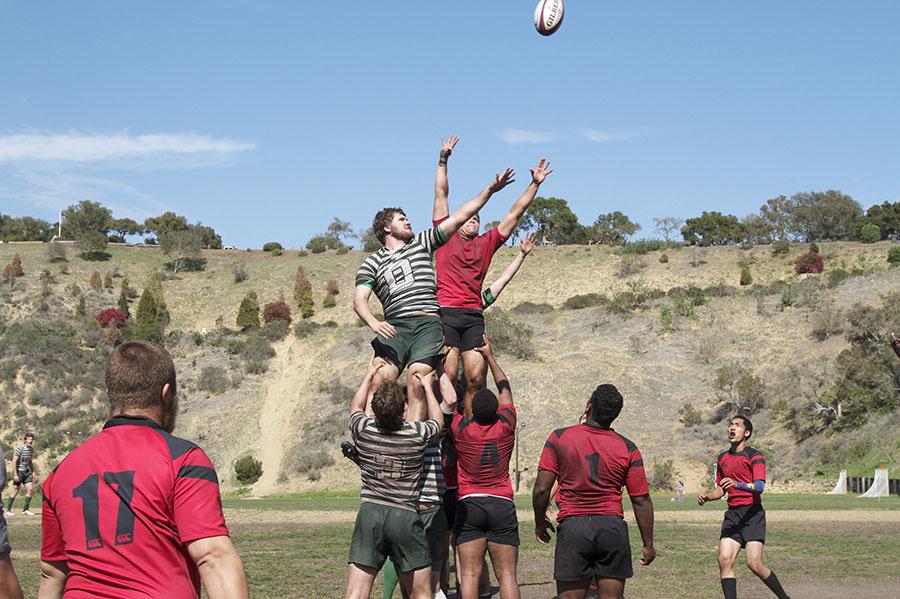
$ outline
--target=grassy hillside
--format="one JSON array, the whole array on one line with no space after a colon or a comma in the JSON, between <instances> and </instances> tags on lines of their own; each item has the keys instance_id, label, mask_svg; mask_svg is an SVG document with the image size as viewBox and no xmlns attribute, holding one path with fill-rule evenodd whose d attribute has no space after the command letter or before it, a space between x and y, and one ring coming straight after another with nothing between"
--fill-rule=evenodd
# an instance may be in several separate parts
<instances>
[{"instance_id":1,"label":"grassy hillside","mask_svg":"<svg viewBox=\"0 0 900 599\"><path fill-rule=\"evenodd\" d=\"M843 464L865 471L881 461L897 465L900 452L896 439L897 413L888 406L851 431L800 434L787 424L807 416L809 402L825 392L837 374L834 359L847 347L847 315L855 304L883 307L885 294L900 290L900 270L886 263L890 243L822 243L826 274L797 277L792 262L807 246L793 246L787 255L773 256L769 247L681 248L642 255L621 254L602 246L538 247L489 315L496 336L508 335L501 360L511 378L520 414L519 457L525 484L530 483L542 444L550 430L576 420L593 388L602 381L617 384L627 401L616 428L641 446L647 464L660 468L667 460L692 488L707 476L707 464L724 443L719 419L731 410L722 399L749 392L766 400L754 421L758 431L754 443L769 451L776 489L788 482L830 475ZM251 489L257 494L352 487L358 484L356 469L339 455L338 442L346 436L346 407L368 359L371 333L358 322L350 307L355 271L365 255L358 251L303 256L288 250L281 257L257 251L209 251L204 271L182 273L162 284L171 319L166 343L177 362L182 407L177 433L199 441L212 456L226 485L235 485L232 463L250 453L263 462L263 476ZM0 245L0 265L20 254L25 275L0 289L0 407L5 414L0 430L6 448L25 428L37 430L40 458L50 464L100 426L105 410L101 368L109 350L102 331L91 319L100 309L115 306L123 277L139 292L154 269L164 269L165 259L155 248L115 246L106 262L85 262L69 247L68 263L49 263L45 244ZM242 298L252 289L263 303L283 297L290 301L297 266L303 266L313 286L317 314L283 339L236 333L235 317ZM340 288L336 308L321 308L326 281L334 279ZM489 277L496 277L518 250L505 248L497 254ZM112 289L92 290L89 283L93 271L110 276ZM688 403L694 408L696 425L684 426L678 413ZM749 265L754 285L740 287L740 264ZM239 263L249 276L237 284L232 270ZM86 317L76 315L79 294L84 297Z\"/></svg>"}]
</instances>

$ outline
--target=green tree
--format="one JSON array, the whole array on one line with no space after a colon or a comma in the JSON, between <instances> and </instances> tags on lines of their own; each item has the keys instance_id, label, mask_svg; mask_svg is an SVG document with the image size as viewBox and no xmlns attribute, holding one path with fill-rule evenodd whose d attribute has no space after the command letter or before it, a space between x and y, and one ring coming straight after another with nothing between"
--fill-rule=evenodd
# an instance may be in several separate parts
<instances>
[{"instance_id":1,"label":"green tree","mask_svg":"<svg viewBox=\"0 0 900 599\"><path fill-rule=\"evenodd\" d=\"M384 246L375 235L373 231L368 230L361 237L364 252L373 253L378 251Z\"/></svg>"},{"instance_id":2,"label":"green tree","mask_svg":"<svg viewBox=\"0 0 900 599\"><path fill-rule=\"evenodd\" d=\"M108 234L113 222L111 211L100 204L96 202L84 200L63 210L63 219L62 228L64 237L68 237L75 240L76 246L85 258L99 258L106 247L108 242Z\"/></svg>"},{"instance_id":3,"label":"green tree","mask_svg":"<svg viewBox=\"0 0 900 599\"><path fill-rule=\"evenodd\" d=\"M163 277L161 271L155 270L151 272L145 285L145 292L148 291L153 295L154 301L157 307L157 315L162 326L167 326L171 320L165 299L163 289Z\"/></svg>"},{"instance_id":4,"label":"green tree","mask_svg":"<svg viewBox=\"0 0 900 599\"><path fill-rule=\"evenodd\" d=\"M199 237L201 247L207 249L222 249L223 247L222 238L212 227L203 225L199 222L194 225L191 225L191 231Z\"/></svg>"},{"instance_id":5,"label":"green tree","mask_svg":"<svg viewBox=\"0 0 900 599\"><path fill-rule=\"evenodd\" d=\"M881 239L881 229L875 224L870 222L862 225L859 229L859 239L865 243L875 243Z\"/></svg>"},{"instance_id":6,"label":"green tree","mask_svg":"<svg viewBox=\"0 0 900 599\"><path fill-rule=\"evenodd\" d=\"M873 205L866 211L866 215L860 219L859 224L860 228L866 224L872 224L879 227L881 239L897 238L900 234L900 202L891 203L887 201L879 205Z\"/></svg>"},{"instance_id":7,"label":"green tree","mask_svg":"<svg viewBox=\"0 0 900 599\"><path fill-rule=\"evenodd\" d=\"M536 197L526 212L520 228L523 232L534 231L539 240L547 240L557 244L578 244L587 243L589 234L585 227L579 223L577 217L570 209L565 199Z\"/></svg>"},{"instance_id":8,"label":"green tree","mask_svg":"<svg viewBox=\"0 0 900 599\"><path fill-rule=\"evenodd\" d=\"M627 237L632 235L641 228L639 224L633 223L628 216L619 211L615 211L611 213L599 215L592 227L594 239L600 243L605 244L624 244Z\"/></svg>"},{"instance_id":9,"label":"green tree","mask_svg":"<svg viewBox=\"0 0 900 599\"><path fill-rule=\"evenodd\" d=\"M153 290L145 287L138 303L132 336L136 339L162 344L163 340L163 326L161 320L160 307L157 302L157 297Z\"/></svg>"},{"instance_id":10,"label":"green tree","mask_svg":"<svg viewBox=\"0 0 900 599\"><path fill-rule=\"evenodd\" d=\"M109 240L116 242L124 242L127 235L143 235L145 231L144 226L129 218L122 218L120 219L115 219L111 222L110 231L115 232L117 235L109 235Z\"/></svg>"},{"instance_id":11,"label":"green tree","mask_svg":"<svg viewBox=\"0 0 900 599\"><path fill-rule=\"evenodd\" d=\"M338 237L330 235L319 235L310 239L305 246L309 251L315 254L323 252L329 249L338 249L344 246Z\"/></svg>"},{"instance_id":12,"label":"green tree","mask_svg":"<svg viewBox=\"0 0 900 599\"><path fill-rule=\"evenodd\" d=\"M0 239L7 242L20 241L49 241L55 232L55 227L48 222L44 220L28 216L16 217L0 214Z\"/></svg>"},{"instance_id":13,"label":"green tree","mask_svg":"<svg viewBox=\"0 0 900 599\"><path fill-rule=\"evenodd\" d=\"M236 322L237 326L244 330L252 328L257 328L260 326L259 309L259 304L257 295L254 291L250 291L243 299L239 307Z\"/></svg>"},{"instance_id":14,"label":"green tree","mask_svg":"<svg viewBox=\"0 0 900 599\"><path fill-rule=\"evenodd\" d=\"M681 231L685 241L693 245L707 246L712 245L726 245L740 242L743 238L743 230L737 217L732 215L725 215L717 211L708 212L704 211L700 217L688 218Z\"/></svg>"},{"instance_id":15,"label":"green tree","mask_svg":"<svg viewBox=\"0 0 900 599\"><path fill-rule=\"evenodd\" d=\"M335 216L326 231L327 236L333 237L339 240L356 237L356 233L354 232L350 223L342 220Z\"/></svg>"},{"instance_id":16,"label":"green tree","mask_svg":"<svg viewBox=\"0 0 900 599\"><path fill-rule=\"evenodd\" d=\"M836 190L830 190L823 192L814 192L798 193L791 197L789 229L795 236L808 242L822 240L849 240L855 238L857 231L857 224L862 215L862 208L853 198Z\"/></svg>"},{"instance_id":17,"label":"green tree","mask_svg":"<svg viewBox=\"0 0 900 599\"><path fill-rule=\"evenodd\" d=\"M760 215L748 215L741 220L741 226L745 241L756 244L768 244L773 242L776 238L777 233L774 227Z\"/></svg>"},{"instance_id":18,"label":"green tree","mask_svg":"<svg viewBox=\"0 0 900 599\"><path fill-rule=\"evenodd\" d=\"M130 316L130 312L128 298L128 284L127 279L123 279L121 286L120 291L119 297L117 303L118 308L127 315Z\"/></svg>"},{"instance_id":19,"label":"green tree","mask_svg":"<svg viewBox=\"0 0 900 599\"><path fill-rule=\"evenodd\" d=\"M760 209L759 215L763 222L769 227L772 232L774 239L779 240L786 239L789 233L793 203L790 199L783 195L767 200L767 202Z\"/></svg>"},{"instance_id":20,"label":"green tree","mask_svg":"<svg viewBox=\"0 0 900 599\"><path fill-rule=\"evenodd\" d=\"M302 266L299 266L296 273L293 293L293 297L299 308L303 319L309 318L314 315L315 309L315 305L312 292L312 286Z\"/></svg>"},{"instance_id":21,"label":"green tree","mask_svg":"<svg viewBox=\"0 0 900 599\"><path fill-rule=\"evenodd\" d=\"M199 235L192 229L167 231L160 234L158 238L160 250L169 258L171 267L173 273L177 273L189 260L195 260L200 258L202 254L201 249L202 241Z\"/></svg>"},{"instance_id":22,"label":"green tree","mask_svg":"<svg viewBox=\"0 0 900 599\"><path fill-rule=\"evenodd\" d=\"M144 225L147 234L152 235L157 242L162 234L178 231L184 231L188 230L190 226L186 217L177 214L171 211L167 211L159 216L145 219Z\"/></svg>"},{"instance_id":23,"label":"green tree","mask_svg":"<svg viewBox=\"0 0 900 599\"><path fill-rule=\"evenodd\" d=\"M655 229L662 237L665 242L668 243L673 239L674 235L678 233L684 224L683 220L679 218L670 216L668 217L654 218Z\"/></svg>"}]
</instances>

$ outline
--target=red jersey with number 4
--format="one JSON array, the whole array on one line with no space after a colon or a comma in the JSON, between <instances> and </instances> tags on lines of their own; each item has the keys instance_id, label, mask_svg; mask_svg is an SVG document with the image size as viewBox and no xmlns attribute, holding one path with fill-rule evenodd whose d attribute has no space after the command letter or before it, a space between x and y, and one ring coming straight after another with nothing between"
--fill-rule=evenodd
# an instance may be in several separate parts
<instances>
[{"instance_id":1,"label":"red jersey with number 4","mask_svg":"<svg viewBox=\"0 0 900 599\"><path fill-rule=\"evenodd\" d=\"M442 246L435 251L438 301L441 307L482 309L483 304L481 293L485 277L494 254L508 238L502 235L497 227L487 232L472 239L466 239L457 232ZM447 219L443 218L433 221L435 226Z\"/></svg>"},{"instance_id":2,"label":"red jersey with number 4","mask_svg":"<svg viewBox=\"0 0 900 599\"><path fill-rule=\"evenodd\" d=\"M649 488L644 469L642 456L635 444L612 429L589 424L580 424L575 426L558 429L551 434L545 444L539 464L539 469L554 473L559 483L557 498L559 509L557 519L560 523L568 516L611 515L623 517L622 500L622 487L626 487L630 496L635 497L649 494Z\"/></svg>"},{"instance_id":3,"label":"red jersey with number 4","mask_svg":"<svg viewBox=\"0 0 900 599\"><path fill-rule=\"evenodd\" d=\"M459 499L472 495L488 495L512 500L513 496L512 484L509 475L509 465L515 442L516 412L512 403L499 406L497 421L490 425L482 425L461 415L456 415L451 426L451 432L456 449L458 474L458 495Z\"/></svg>"},{"instance_id":4,"label":"red jersey with number 4","mask_svg":"<svg viewBox=\"0 0 900 599\"><path fill-rule=\"evenodd\" d=\"M186 549L186 544L194 540L228 534L223 515L217 476L210 460L197 445L169 434L153 421L142 417L119 416L111 418L100 432L68 455L45 481L43 488L42 536L41 559L45 561L67 561L69 570L64 593L66 599L160 597L199 598L200 581L198 571Z\"/></svg>"},{"instance_id":5,"label":"red jersey with number 4","mask_svg":"<svg viewBox=\"0 0 900 599\"><path fill-rule=\"evenodd\" d=\"M716 465L716 484L719 485L722 478L730 478L737 482L745 483L752 485L756 480L766 481L766 462L763 454L749 446L745 446L744 451L733 453L730 449L719 454ZM748 506L761 503L761 498L759 494L732 487L727 490L727 506L732 507Z\"/></svg>"}]
</instances>

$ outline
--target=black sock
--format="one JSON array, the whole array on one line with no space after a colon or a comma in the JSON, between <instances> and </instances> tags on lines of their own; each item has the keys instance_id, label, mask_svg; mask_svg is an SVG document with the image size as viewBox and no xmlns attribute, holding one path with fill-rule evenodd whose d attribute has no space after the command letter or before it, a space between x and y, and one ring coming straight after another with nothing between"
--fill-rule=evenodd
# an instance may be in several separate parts
<instances>
[{"instance_id":1,"label":"black sock","mask_svg":"<svg viewBox=\"0 0 900 599\"><path fill-rule=\"evenodd\" d=\"M723 578L720 580L725 599L737 599L736 584L736 578Z\"/></svg>"},{"instance_id":2,"label":"black sock","mask_svg":"<svg viewBox=\"0 0 900 599\"><path fill-rule=\"evenodd\" d=\"M770 575L767 579L763 581L770 590L780 599L790 599L784 590L778 579L773 571L770 571Z\"/></svg>"}]
</instances>

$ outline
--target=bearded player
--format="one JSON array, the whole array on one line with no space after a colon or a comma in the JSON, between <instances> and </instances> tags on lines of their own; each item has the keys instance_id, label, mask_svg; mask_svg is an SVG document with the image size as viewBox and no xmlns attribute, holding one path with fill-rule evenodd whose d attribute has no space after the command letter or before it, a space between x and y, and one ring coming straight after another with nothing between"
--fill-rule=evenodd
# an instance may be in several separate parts
<instances>
[{"instance_id":1,"label":"bearded player","mask_svg":"<svg viewBox=\"0 0 900 599\"><path fill-rule=\"evenodd\" d=\"M727 505L718 548L718 560L721 584L725 599L737 599L734 565L740 550L744 547L747 566L780 599L789 599L775 574L763 563L763 553L766 529L765 511L761 503L761 495L764 491L766 478L766 463L763 454L746 444L753 433L753 426L749 418L739 415L732 418L728 427L728 437L731 448L719 454L716 464L716 489L698 496L698 504L703 506L706 502L720 499L727 493Z\"/></svg>"},{"instance_id":2,"label":"bearded player","mask_svg":"<svg viewBox=\"0 0 900 599\"><path fill-rule=\"evenodd\" d=\"M461 355L466 379L466 401L470 401L474 394L485 385L486 362L476 348L481 346L485 330L483 308L491 304L496 298L490 287L483 291L484 280L495 252L503 245L535 197L540 186L551 172L550 163L542 158L531 172L532 180L526 190L515 202L498 226L479 236L480 218L477 212L471 215L436 253L437 290L445 343L447 350L443 365L451 380L456 380L459 361ZM433 223L438 226L449 218L448 194L449 190L447 161L460 138L452 135L447 142L443 141L435 179L435 195L433 207Z\"/></svg>"}]
</instances>

